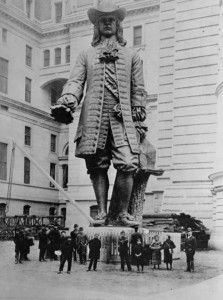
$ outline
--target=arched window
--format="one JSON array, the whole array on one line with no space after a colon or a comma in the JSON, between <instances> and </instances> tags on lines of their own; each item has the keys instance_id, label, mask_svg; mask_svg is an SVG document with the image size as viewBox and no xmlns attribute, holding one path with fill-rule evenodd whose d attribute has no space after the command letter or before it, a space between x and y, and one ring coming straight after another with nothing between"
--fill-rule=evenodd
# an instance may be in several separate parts
<instances>
[{"instance_id":1,"label":"arched window","mask_svg":"<svg viewBox=\"0 0 223 300\"><path fill-rule=\"evenodd\" d=\"M61 48L56 48L55 51L55 65L57 65L61 64Z\"/></svg>"},{"instance_id":2,"label":"arched window","mask_svg":"<svg viewBox=\"0 0 223 300\"><path fill-rule=\"evenodd\" d=\"M30 214L30 206L29 205L25 205L23 208L23 215L25 215L29 216Z\"/></svg>"},{"instance_id":3,"label":"arched window","mask_svg":"<svg viewBox=\"0 0 223 300\"><path fill-rule=\"evenodd\" d=\"M66 208L64 207L65 208L61 208L61 214L64 218L66 221Z\"/></svg>"},{"instance_id":4,"label":"arched window","mask_svg":"<svg viewBox=\"0 0 223 300\"><path fill-rule=\"evenodd\" d=\"M68 145L65 151L65 156L68 156L69 154L69 147Z\"/></svg>"},{"instance_id":5,"label":"arched window","mask_svg":"<svg viewBox=\"0 0 223 300\"><path fill-rule=\"evenodd\" d=\"M45 50L44 53L44 67L50 66L50 50Z\"/></svg>"},{"instance_id":6,"label":"arched window","mask_svg":"<svg viewBox=\"0 0 223 300\"><path fill-rule=\"evenodd\" d=\"M94 220L95 217L98 213L98 205L92 205L94 206L90 206L90 215Z\"/></svg>"},{"instance_id":7,"label":"arched window","mask_svg":"<svg viewBox=\"0 0 223 300\"><path fill-rule=\"evenodd\" d=\"M56 214L56 208L54 207L50 207L49 210L49 215L53 215L52 216Z\"/></svg>"},{"instance_id":8,"label":"arched window","mask_svg":"<svg viewBox=\"0 0 223 300\"><path fill-rule=\"evenodd\" d=\"M67 46L66 49L66 60L65 58L66 63L70 63L70 46Z\"/></svg>"},{"instance_id":9,"label":"arched window","mask_svg":"<svg viewBox=\"0 0 223 300\"><path fill-rule=\"evenodd\" d=\"M1 203L0 206L0 217L4 217L5 216L6 204L5 203Z\"/></svg>"}]
</instances>

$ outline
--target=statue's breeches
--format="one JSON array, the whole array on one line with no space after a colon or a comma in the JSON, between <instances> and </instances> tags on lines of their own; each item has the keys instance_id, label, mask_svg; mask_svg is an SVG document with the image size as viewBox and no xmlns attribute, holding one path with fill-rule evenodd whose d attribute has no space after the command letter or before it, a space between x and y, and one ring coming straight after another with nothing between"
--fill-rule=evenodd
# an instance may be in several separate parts
<instances>
[{"instance_id":1,"label":"statue's breeches","mask_svg":"<svg viewBox=\"0 0 223 300\"><path fill-rule=\"evenodd\" d=\"M133 154L128 144L117 148L115 146L114 140L110 129L109 131L106 145L104 149L97 149L96 154L87 156L85 159L86 164L88 172L88 173L92 173L93 172L97 169L108 169L112 161L114 168L126 172L131 172L137 170L139 161L138 158L138 154Z\"/></svg>"}]
</instances>

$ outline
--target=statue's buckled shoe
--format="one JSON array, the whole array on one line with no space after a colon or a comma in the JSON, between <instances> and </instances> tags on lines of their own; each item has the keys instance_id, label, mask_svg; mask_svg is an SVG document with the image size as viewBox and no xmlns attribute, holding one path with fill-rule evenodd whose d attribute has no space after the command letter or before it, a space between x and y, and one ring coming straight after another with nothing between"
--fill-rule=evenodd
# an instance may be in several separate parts
<instances>
[{"instance_id":1,"label":"statue's buckled shoe","mask_svg":"<svg viewBox=\"0 0 223 300\"><path fill-rule=\"evenodd\" d=\"M134 218L134 217L127 213L128 214L123 214L119 215L119 220L122 226L139 226L140 224L140 222L136 221Z\"/></svg>"},{"instance_id":2,"label":"statue's buckled shoe","mask_svg":"<svg viewBox=\"0 0 223 300\"><path fill-rule=\"evenodd\" d=\"M96 225L101 225L105 224L106 218L107 218L107 214L105 213L99 213L99 214L95 216L94 223Z\"/></svg>"}]
</instances>

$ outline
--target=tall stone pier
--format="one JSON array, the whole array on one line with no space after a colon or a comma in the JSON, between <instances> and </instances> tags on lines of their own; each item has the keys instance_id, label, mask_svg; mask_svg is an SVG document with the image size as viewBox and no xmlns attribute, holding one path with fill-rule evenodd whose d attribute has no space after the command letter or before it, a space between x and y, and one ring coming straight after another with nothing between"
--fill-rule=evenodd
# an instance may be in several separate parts
<instances>
[{"instance_id":1,"label":"tall stone pier","mask_svg":"<svg viewBox=\"0 0 223 300\"><path fill-rule=\"evenodd\" d=\"M222 1L219 2L220 7L219 38L219 62L218 64L219 68L218 79L218 83L216 88L217 104L217 133L216 152L214 169L213 173L209 177L213 183L213 187L212 191L213 197L213 229L210 241L209 246L217 250L223 250L223 8Z\"/></svg>"}]
</instances>

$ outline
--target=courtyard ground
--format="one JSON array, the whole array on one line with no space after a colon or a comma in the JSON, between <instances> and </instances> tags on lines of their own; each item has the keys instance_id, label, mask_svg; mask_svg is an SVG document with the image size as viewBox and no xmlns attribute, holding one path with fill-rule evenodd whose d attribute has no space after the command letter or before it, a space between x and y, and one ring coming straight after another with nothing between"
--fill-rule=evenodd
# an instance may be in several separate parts
<instances>
[{"instance_id":1,"label":"courtyard ground","mask_svg":"<svg viewBox=\"0 0 223 300\"><path fill-rule=\"evenodd\" d=\"M66 273L66 264L63 274L58 275L59 261L38 262L38 242L31 248L30 261L19 264L14 264L14 245L13 241L7 241L5 242L0 242L0 251L1 255L0 264L0 300L12 299L17 300L23 299L32 300L52 299L57 300L87 300L89 299L102 300L151 299L155 300L166 299L187 299L218 300L223 299L223 252L213 251L197 251L195 257L195 273L184 272L185 268L185 255L182 251L180 255L180 259L173 262L173 271L167 271L164 264L161 265L161 270L153 270L151 266L146 266L144 273L137 273L135 265L132 272L120 272L120 265L109 265L99 262L97 272L86 272L87 266L73 263L72 267L72 271L70 275Z\"/></svg>"}]
</instances>

